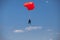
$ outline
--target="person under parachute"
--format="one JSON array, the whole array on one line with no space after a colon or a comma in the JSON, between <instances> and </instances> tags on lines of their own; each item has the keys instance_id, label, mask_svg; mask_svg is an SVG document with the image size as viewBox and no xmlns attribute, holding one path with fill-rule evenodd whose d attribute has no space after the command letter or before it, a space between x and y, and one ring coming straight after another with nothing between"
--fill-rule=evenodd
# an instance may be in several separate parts
<instances>
[{"instance_id":1,"label":"person under parachute","mask_svg":"<svg viewBox=\"0 0 60 40\"><path fill-rule=\"evenodd\" d=\"M34 2L25 2L24 5L25 8L26 6L27 10L29 10L29 11L34 9L35 7ZM31 24L31 19L29 17L28 24Z\"/></svg>"},{"instance_id":2,"label":"person under parachute","mask_svg":"<svg viewBox=\"0 0 60 40\"><path fill-rule=\"evenodd\" d=\"M31 24L31 20L29 18L28 24Z\"/></svg>"}]
</instances>

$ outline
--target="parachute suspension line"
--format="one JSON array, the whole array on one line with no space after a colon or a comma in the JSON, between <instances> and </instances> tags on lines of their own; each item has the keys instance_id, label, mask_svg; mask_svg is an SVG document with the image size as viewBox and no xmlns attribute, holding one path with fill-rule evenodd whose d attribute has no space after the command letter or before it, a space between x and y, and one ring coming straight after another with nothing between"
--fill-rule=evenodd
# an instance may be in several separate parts
<instances>
[{"instance_id":1,"label":"parachute suspension line","mask_svg":"<svg viewBox=\"0 0 60 40\"><path fill-rule=\"evenodd\" d=\"M28 17L30 20L30 11L28 9L29 14L28 12Z\"/></svg>"},{"instance_id":2,"label":"parachute suspension line","mask_svg":"<svg viewBox=\"0 0 60 40\"><path fill-rule=\"evenodd\" d=\"M28 15L28 25L31 25L31 20L30 15L30 11L27 12L29 12Z\"/></svg>"}]
</instances>

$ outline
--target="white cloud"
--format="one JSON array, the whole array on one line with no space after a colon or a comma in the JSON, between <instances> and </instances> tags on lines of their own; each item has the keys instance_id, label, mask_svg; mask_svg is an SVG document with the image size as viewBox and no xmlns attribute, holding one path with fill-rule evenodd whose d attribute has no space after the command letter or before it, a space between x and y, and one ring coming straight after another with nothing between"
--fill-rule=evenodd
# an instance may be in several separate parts
<instances>
[{"instance_id":1,"label":"white cloud","mask_svg":"<svg viewBox=\"0 0 60 40\"><path fill-rule=\"evenodd\" d=\"M25 30L29 31L33 30L42 29L42 27L36 26L28 26L30 27L26 27Z\"/></svg>"},{"instance_id":2,"label":"white cloud","mask_svg":"<svg viewBox=\"0 0 60 40\"><path fill-rule=\"evenodd\" d=\"M14 32L18 32L17 33L19 32L22 33L23 32L35 30L42 29L42 27L38 26L30 26L28 27L23 28L25 29L19 30L14 30Z\"/></svg>"},{"instance_id":3,"label":"white cloud","mask_svg":"<svg viewBox=\"0 0 60 40\"><path fill-rule=\"evenodd\" d=\"M24 32L24 30L14 30L14 32Z\"/></svg>"}]
</instances>

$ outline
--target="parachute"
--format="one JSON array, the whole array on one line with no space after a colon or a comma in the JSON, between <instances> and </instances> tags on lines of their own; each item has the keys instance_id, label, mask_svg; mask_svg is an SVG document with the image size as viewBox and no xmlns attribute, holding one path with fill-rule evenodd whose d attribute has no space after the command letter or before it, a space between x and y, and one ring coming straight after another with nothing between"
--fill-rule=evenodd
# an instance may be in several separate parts
<instances>
[{"instance_id":1,"label":"parachute","mask_svg":"<svg viewBox=\"0 0 60 40\"><path fill-rule=\"evenodd\" d=\"M29 10L33 10L35 7L34 2L25 2L24 5L24 7L28 8L26 9ZM31 24L31 20L29 15L28 25L29 24Z\"/></svg>"},{"instance_id":2,"label":"parachute","mask_svg":"<svg viewBox=\"0 0 60 40\"><path fill-rule=\"evenodd\" d=\"M32 2L26 2L24 3L24 7L25 7L29 10L33 10L35 7L34 3Z\"/></svg>"}]
</instances>

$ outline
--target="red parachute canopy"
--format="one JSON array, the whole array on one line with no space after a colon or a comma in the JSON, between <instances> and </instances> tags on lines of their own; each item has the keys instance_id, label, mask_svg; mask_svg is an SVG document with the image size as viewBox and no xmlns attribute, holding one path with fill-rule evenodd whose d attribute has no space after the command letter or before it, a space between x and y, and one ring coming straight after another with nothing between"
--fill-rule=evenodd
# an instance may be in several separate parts
<instances>
[{"instance_id":1,"label":"red parachute canopy","mask_svg":"<svg viewBox=\"0 0 60 40\"><path fill-rule=\"evenodd\" d=\"M25 4L24 2L24 7L25 7L29 10L33 10L35 7L33 2L26 2Z\"/></svg>"}]
</instances>

